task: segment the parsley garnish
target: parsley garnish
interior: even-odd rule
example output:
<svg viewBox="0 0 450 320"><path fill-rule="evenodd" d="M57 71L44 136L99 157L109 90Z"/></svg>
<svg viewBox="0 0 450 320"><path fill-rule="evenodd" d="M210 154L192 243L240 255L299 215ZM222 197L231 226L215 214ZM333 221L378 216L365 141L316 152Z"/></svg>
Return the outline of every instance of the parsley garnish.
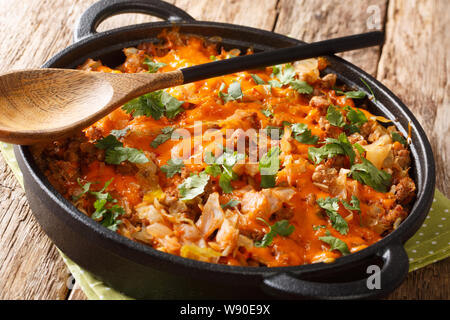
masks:
<svg viewBox="0 0 450 320"><path fill-rule="evenodd" d="M295 80L289 81L292 88L301 94L312 94L314 89L313 88L313 87L309 85L306 81Z"/></svg>
<svg viewBox="0 0 450 320"><path fill-rule="evenodd" d="M345 96L348 98L358 99L362 99L366 97L366 93L362 91L347 91L346 93L345 91Z"/></svg>
<svg viewBox="0 0 450 320"><path fill-rule="evenodd" d="M326 118L330 123L331 125L339 127L343 127L345 124L344 116L343 115L335 106L331 105L330 105L327 110L327 113Z"/></svg>
<svg viewBox="0 0 450 320"><path fill-rule="evenodd" d="M259 76L255 74L251 74L251 76L257 85L262 85L266 84L264 80L262 80Z"/></svg>
<svg viewBox="0 0 450 320"><path fill-rule="evenodd" d="M305 144L309 144L316 145L319 138L318 137L311 134L311 131L306 124L300 123L296 123L291 125L292 134L297 141Z"/></svg>
<svg viewBox="0 0 450 320"><path fill-rule="evenodd" d="M351 124L350 125L346 124L345 129L350 133L359 132L359 128L365 123L368 121L368 120L364 113L360 110L351 108L352 107L346 106L344 108L347 112L347 118L350 122Z"/></svg>
<svg viewBox="0 0 450 320"><path fill-rule="evenodd" d="M261 188L270 188L275 187L276 183L276 176L278 172L279 168L279 159L280 149L277 147L273 147L263 156L262 156L259 162L259 168L261 176Z"/></svg>
<svg viewBox="0 0 450 320"><path fill-rule="evenodd" d="M202 172L197 175L194 174L184 180L184 182L178 186L179 193L181 197L180 199L184 201L193 199L204 192L204 189L208 182L210 177L206 172Z"/></svg>
<svg viewBox="0 0 450 320"><path fill-rule="evenodd" d="M102 225L116 232L118 225L122 222L119 220L117 220L118 216L124 214L125 210L121 207L117 205L114 205L108 208L105 206L109 203L114 203L118 201L107 192L105 192L106 188L109 186L113 179L106 182L101 190L95 192L89 190L92 183L88 182L82 187L81 183L79 179L77 180L82 189L82 194L78 196L78 198L82 195L88 192L92 195L96 197L96 201L93 203L95 210L91 217Z"/></svg>
<svg viewBox="0 0 450 320"><path fill-rule="evenodd" d="M272 70L273 75L277 77L280 81L282 85L286 85L291 83L290 82L294 80L295 73L295 69L290 63L283 65L279 65L273 66L273 72Z"/></svg>
<svg viewBox="0 0 450 320"><path fill-rule="evenodd" d="M268 83L270 87L281 88L282 86L282 84L277 80L269 80Z"/></svg>
<svg viewBox="0 0 450 320"><path fill-rule="evenodd" d="M172 134L173 133L175 129L172 127L165 127L161 129L161 134L158 135L150 144L150 145L152 148L156 148L163 143L167 141L171 138Z"/></svg>
<svg viewBox="0 0 450 320"><path fill-rule="evenodd" d="M263 239L260 241L256 241L255 244L256 247L265 247L269 246L272 242L275 236L279 235L282 236L287 237L292 234L295 228L293 225L290 225L288 220L281 220L277 222L271 226L267 221L262 218L258 217L257 219L261 221L267 225L270 229L270 231L264 235Z"/></svg>
<svg viewBox="0 0 450 320"><path fill-rule="evenodd" d="M165 114L167 118L173 119L177 115L184 110L181 106L184 102L179 100L162 90L149 93L132 100L124 105L122 108L125 112L131 114L135 117L142 116L152 117L156 120L158 120Z"/></svg>
<svg viewBox="0 0 450 320"><path fill-rule="evenodd" d="M116 137L112 135L108 135L108 136L98 141L95 146L100 149L106 150L105 158L105 162L109 164L119 164L124 161L128 161L134 163L145 163L149 161L145 155L143 151L134 148L130 148L124 147L122 142L118 141Z"/></svg>
<svg viewBox="0 0 450 320"><path fill-rule="evenodd" d="M347 223L345 219L338 213L339 207L339 198L334 198L326 197L328 198L317 199L316 201L319 206L324 209L332 224L333 228L337 230L340 234L346 235L349 228Z"/></svg>
<svg viewBox="0 0 450 320"><path fill-rule="evenodd" d="M271 117L273 116L273 112L271 111L269 107L265 108L267 109L261 109L261 112L267 117Z"/></svg>
<svg viewBox="0 0 450 320"><path fill-rule="evenodd" d="M348 140L348 139L344 133L341 133L337 139L329 138L326 139L327 144L319 148L311 147L308 150L308 156L310 160L316 164L318 164L324 160L324 159L331 158L337 155L347 155L349 158L351 163L354 163L355 156L356 156L352 146Z"/></svg>
<svg viewBox="0 0 450 320"><path fill-rule="evenodd" d="M327 227L324 225L315 225L314 227L313 225L313 230L316 231L320 229L323 229Z"/></svg>
<svg viewBox="0 0 450 320"><path fill-rule="evenodd" d="M159 69L165 66L166 66L166 64L161 62L155 62L149 59L150 58L145 58L144 62L142 62L148 66L148 72L151 73L156 73L158 70Z"/></svg>
<svg viewBox="0 0 450 320"><path fill-rule="evenodd" d="M352 199L351 199L350 203L346 202L345 200L341 200L341 202L347 210L353 211L357 211L360 219L360 225L362 225L361 216L360 202L358 198L356 196L352 195Z"/></svg>
<svg viewBox="0 0 450 320"><path fill-rule="evenodd" d="M274 140L280 140L280 139L283 134L283 128L274 126L266 126L268 127L264 128L264 132L265 132L267 136Z"/></svg>
<svg viewBox="0 0 450 320"><path fill-rule="evenodd" d="M320 240L330 245L330 249L331 251L336 250L340 251L343 255L347 255L351 253L350 252L346 243L343 241L337 238L330 235L325 235L327 236L319 237L319 241Z"/></svg>
<svg viewBox="0 0 450 320"><path fill-rule="evenodd" d="M173 158L175 159L170 159L168 160L166 165L161 166L161 171L165 173L168 178L172 178L175 174L180 173L181 173L182 170L181 169L185 166L183 160L178 158Z"/></svg>
<svg viewBox="0 0 450 320"><path fill-rule="evenodd" d="M224 209L228 207L232 208L233 207L238 206L236 205L240 204L240 201L236 199L232 199L230 200L226 203L221 205L222 209Z"/></svg>
<svg viewBox="0 0 450 320"><path fill-rule="evenodd" d="M233 189L230 182L239 178L232 169L236 163L240 160L244 159L244 154L238 154L237 151L231 152L226 151L220 156L216 160L211 152L205 154L205 162L209 165L205 168L205 172L214 177L220 176L219 181L219 185L224 193L232 193Z"/></svg>
<svg viewBox="0 0 450 320"><path fill-rule="evenodd" d="M387 192L389 187L391 184L391 180L392 178L390 174L382 170L378 170L368 159L362 158L362 164L355 164L350 168L351 170L350 174L352 178L358 181L371 187L377 191L382 192Z"/></svg>
<svg viewBox="0 0 450 320"><path fill-rule="evenodd" d="M405 146L407 145L407 141L402 135L397 132L393 131L391 134L392 139L394 142L397 141L403 145Z"/></svg>
<svg viewBox="0 0 450 320"><path fill-rule="evenodd" d="M240 84L239 82L234 82L229 85L227 93L223 93L222 91L225 87L225 85L223 82L219 90L218 96L226 103L233 100L242 99L243 95Z"/></svg>

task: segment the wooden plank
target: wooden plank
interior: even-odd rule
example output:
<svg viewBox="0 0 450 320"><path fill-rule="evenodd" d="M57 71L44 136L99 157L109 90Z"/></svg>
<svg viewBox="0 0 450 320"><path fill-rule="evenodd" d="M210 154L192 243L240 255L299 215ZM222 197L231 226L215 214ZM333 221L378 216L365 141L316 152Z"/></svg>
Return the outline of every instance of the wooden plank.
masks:
<svg viewBox="0 0 450 320"><path fill-rule="evenodd" d="M321 1L299 0L279 0L279 13L276 25L274 31L280 33L308 42L323 40L336 37L371 31L383 28L387 0L353 1L350 4L343 4L341 0L325 0ZM378 60L380 53L380 47L375 47L343 53L338 55L350 61L372 75L376 74Z"/></svg>
<svg viewBox="0 0 450 320"><path fill-rule="evenodd" d="M218 0L196 0L194 6L192 0L175 0L175 5L186 11L197 20L213 21L218 22L224 22L244 25L267 30L271 30L275 22L276 14L276 8L277 0L232 0L228 1Z"/></svg>
<svg viewBox="0 0 450 320"><path fill-rule="evenodd" d="M386 44L383 49L378 69L378 79L398 95L411 110L424 128L433 148L437 168L437 186L448 198L450 194L450 173L448 165L450 158L450 149L448 137L450 136L450 102L449 98L450 86L450 65L448 61L448 51L450 47L450 38L446 27L450 24L450 3L446 0L426 0L410 1L392 0L389 6L386 30Z"/></svg>
<svg viewBox="0 0 450 320"><path fill-rule="evenodd" d="M390 0L388 9L386 29L386 42L381 55L378 68L378 79L398 95L411 110L424 128L432 145L436 162L437 178L437 186L448 198L450 194L450 173L448 169L448 162L450 158L450 148L447 143L450 135L450 112L449 91L450 66L447 60L450 39L447 34L446 27L450 22L450 3L446 0L424 0L412 1ZM406 280L389 298L394 299L450 299L450 293L450 258L416 271L409 274Z"/></svg>

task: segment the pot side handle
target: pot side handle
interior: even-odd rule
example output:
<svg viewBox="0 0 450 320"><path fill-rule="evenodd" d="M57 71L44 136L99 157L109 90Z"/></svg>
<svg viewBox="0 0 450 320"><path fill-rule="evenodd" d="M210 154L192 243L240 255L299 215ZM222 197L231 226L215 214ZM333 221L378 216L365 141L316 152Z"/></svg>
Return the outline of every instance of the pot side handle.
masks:
<svg viewBox="0 0 450 320"><path fill-rule="evenodd" d="M195 19L184 11L173 5L159 0L102 0L95 3L86 10L77 21L74 31L74 43L84 38L95 34L98 26L101 22L110 17L122 13L142 13L152 15L173 22L188 21L192 21Z"/></svg>
<svg viewBox="0 0 450 320"><path fill-rule="evenodd" d="M286 273L281 273L265 278L262 285L264 290L273 295L277 295L288 296L292 298L321 299L372 299L384 296L396 289L401 283L407 275L409 267L409 261L406 252L401 244L393 244L385 249L383 253L380 255L383 260L383 266L379 274L379 287L374 289L373 285L377 282L372 282L370 278L374 273L368 274L368 278L349 282L339 283L329 283L315 282L298 279L293 275ZM369 280L372 285L370 290L368 284Z"/></svg>

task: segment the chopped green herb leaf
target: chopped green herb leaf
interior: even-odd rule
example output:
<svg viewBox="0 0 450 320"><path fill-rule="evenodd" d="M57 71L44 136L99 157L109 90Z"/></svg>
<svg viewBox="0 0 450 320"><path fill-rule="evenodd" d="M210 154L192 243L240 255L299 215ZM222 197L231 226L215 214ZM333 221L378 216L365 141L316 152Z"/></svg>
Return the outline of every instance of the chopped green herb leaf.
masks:
<svg viewBox="0 0 450 320"><path fill-rule="evenodd" d="M273 71L272 72L274 76L275 76L280 80L281 84L286 85L290 83L290 82L294 80L295 73L295 69L290 63L283 65L277 65L273 67Z"/></svg>
<svg viewBox="0 0 450 320"><path fill-rule="evenodd" d="M184 182L178 186L179 193L181 197L180 199L184 201L193 199L204 192L204 189L208 182L210 177L206 172L202 172L197 175L192 175L184 180Z"/></svg>
<svg viewBox="0 0 450 320"><path fill-rule="evenodd" d="M311 145L317 144L319 137L317 136L312 136L311 131L306 124L300 123L296 123L291 125L291 128L294 138L298 141L305 144L313 144Z"/></svg>
<svg viewBox="0 0 450 320"><path fill-rule="evenodd" d="M269 80L268 83L271 87L280 88L282 87L282 84L277 80Z"/></svg>
<svg viewBox="0 0 450 320"><path fill-rule="evenodd" d="M336 250L340 251L343 255L347 255L351 253L350 252L346 243L343 241L337 238L330 235L328 236L319 237L319 241L320 240L330 245L330 249L331 251Z"/></svg>
<svg viewBox="0 0 450 320"><path fill-rule="evenodd" d="M218 58L214 55L212 55L208 58L211 60L216 61L217 59Z"/></svg>
<svg viewBox="0 0 450 320"><path fill-rule="evenodd" d="M378 170L368 159L362 158L362 163L352 165L350 174L352 178L358 181L371 187L377 191L382 192L387 192L389 187L390 187L392 178L390 174L382 170Z"/></svg>
<svg viewBox="0 0 450 320"><path fill-rule="evenodd" d="M110 135L111 135L117 138L118 139L125 136L128 132L131 129L127 127L121 130L111 130Z"/></svg>
<svg viewBox="0 0 450 320"><path fill-rule="evenodd" d="M394 142L396 141L400 143L405 146L407 145L407 141L402 135L395 131L394 130L391 134L392 139Z"/></svg>
<svg viewBox="0 0 450 320"><path fill-rule="evenodd" d="M348 140L348 139L344 133L341 133L337 139L329 138L326 139L327 144L319 148L311 147L308 150L308 156L310 160L316 164L318 164L327 158L331 158L337 155L347 155L349 158L351 163L354 163L355 156L356 156L352 146Z"/></svg>
<svg viewBox="0 0 450 320"><path fill-rule="evenodd" d="M279 159L280 149L277 147L273 147L263 156L262 156L259 162L259 168L261 176L261 188L271 188L276 186L276 176L278 172L279 168Z"/></svg>
<svg viewBox="0 0 450 320"><path fill-rule="evenodd" d="M106 150L107 149L111 149L117 147L123 147L123 143L117 140L117 138L113 135L108 135L108 136L99 140L95 145L98 149Z"/></svg>
<svg viewBox="0 0 450 320"><path fill-rule="evenodd" d="M268 127L264 128L264 131L268 137L269 137L273 140L280 140L283 134L284 129L280 127L272 126L266 126Z"/></svg>
<svg viewBox="0 0 450 320"><path fill-rule="evenodd" d="M238 206L236 205L240 204L240 201L236 199L232 199L230 200L226 203L221 205L222 209L224 209L228 207L232 208L233 207Z"/></svg>
<svg viewBox="0 0 450 320"><path fill-rule="evenodd" d="M181 169L185 166L183 160L179 158L174 158L168 160L166 165L161 166L161 171L165 173L168 178L172 178L175 174L180 173L183 171Z"/></svg>
<svg viewBox="0 0 450 320"><path fill-rule="evenodd" d="M348 91L344 93L347 98L358 99L362 99L366 97L366 93L362 91Z"/></svg>
<svg viewBox="0 0 450 320"><path fill-rule="evenodd" d="M161 134L158 135L150 144L150 145L152 148L156 148L163 143L167 141L171 138L172 134L173 133L175 129L172 127L166 127L161 129Z"/></svg>
<svg viewBox="0 0 450 320"><path fill-rule="evenodd" d="M262 85L266 84L264 80L262 80L259 76L255 74L251 74L251 76L257 85Z"/></svg>
<svg viewBox="0 0 450 320"><path fill-rule="evenodd" d="M142 116L152 117L156 120L158 120L166 113L167 118L174 118L178 114L184 110L181 106L184 102L178 100L163 90L153 92L149 93L132 100L124 105L122 108L125 112L131 114L135 117Z"/></svg>
<svg viewBox="0 0 450 320"><path fill-rule="evenodd" d="M327 227L324 225L315 225L317 226L313 226L313 230L316 231L320 229L323 229Z"/></svg>
<svg viewBox="0 0 450 320"><path fill-rule="evenodd" d="M313 88L313 87L309 85L306 81L295 80L289 81L292 88L301 94L312 94L314 89Z"/></svg>
<svg viewBox="0 0 450 320"><path fill-rule="evenodd" d="M272 112L269 108L269 107L265 109L261 109L261 112L267 117L273 117L273 113Z"/></svg>
<svg viewBox="0 0 450 320"><path fill-rule="evenodd" d="M155 62L149 59L150 58L145 58L144 62L143 63L148 66L148 72L151 73L156 73L158 70L159 69L165 66L166 66L166 64L161 62Z"/></svg>
<svg viewBox="0 0 450 320"><path fill-rule="evenodd" d="M272 242L275 236L279 235L282 236L287 237L292 234L292 233L295 229L294 225L290 225L288 220L281 220L277 222L271 226L267 221L262 218L258 217L257 219L261 221L267 225L270 229L270 231L264 235L263 239L260 241L256 241L255 244L256 247L265 247L269 246Z"/></svg>
<svg viewBox="0 0 450 320"><path fill-rule="evenodd" d="M118 147L114 147L116 148L106 150L105 158L105 162L109 164L119 164L124 161L128 161L134 163L146 163L149 161L145 155L143 151L134 148Z"/></svg>
<svg viewBox="0 0 450 320"><path fill-rule="evenodd" d="M239 82L234 82L229 85L227 93L223 93L222 91L225 87L225 85L223 82L219 90L219 97L226 103L233 100L242 99L243 95L240 84Z"/></svg>
<svg viewBox="0 0 450 320"><path fill-rule="evenodd" d="M349 227L345 219L338 213L339 207L339 198L334 198L326 197L328 198L317 199L316 201L319 206L324 209L332 224L333 228L337 230L340 234L347 235Z"/></svg>
<svg viewBox="0 0 450 320"><path fill-rule="evenodd" d="M335 106L331 105L330 105L327 110L327 113L326 118L330 123L331 125L339 127L343 127L345 124L344 116L343 115Z"/></svg>

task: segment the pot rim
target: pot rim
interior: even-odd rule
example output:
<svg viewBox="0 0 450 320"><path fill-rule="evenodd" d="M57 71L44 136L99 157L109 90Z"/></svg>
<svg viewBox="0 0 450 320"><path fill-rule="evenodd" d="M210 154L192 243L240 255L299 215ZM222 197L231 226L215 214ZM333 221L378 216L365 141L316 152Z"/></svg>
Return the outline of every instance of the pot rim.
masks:
<svg viewBox="0 0 450 320"><path fill-rule="evenodd" d="M75 223L82 224L84 229L89 230L95 235L105 240L101 245L108 248L118 255L145 264L145 256L157 259L167 264L173 264L194 270L218 272L228 274L265 276L281 273L305 274L340 269L380 254L393 245L402 244L416 232L425 218L431 205L434 193L435 181L435 167L431 146L423 129L409 109L388 89L374 78L354 65L336 56L326 56L333 63L342 64L350 70L356 73L369 82L369 84L390 99L410 122L417 139L410 144L411 151L423 152L424 160L414 159L423 165L417 168L417 175L424 184L419 192L408 216L396 230L365 249L347 256L341 257L331 264L320 263L283 267L261 267L231 266L198 261L159 251L149 246L129 239L105 228L77 209L71 202L60 195L37 166L27 146L18 146L19 152L33 178L54 201L60 207L68 214L66 218L71 220ZM177 27L181 29L185 27L216 27L224 29L257 34L293 43L301 43L301 41L283 35L268 31L245 26L223 23L204 21L168 22L162 21L127 26L93 34L70 45L49 59L42 67L50 67L56 63L62 58L79 48L106 38L112 38L120 34L125 34L130 31ZM385 109L384 112L390 113L386 106L376 105L377 108ZM146 42L145 38L137 42Z"/></svg>

